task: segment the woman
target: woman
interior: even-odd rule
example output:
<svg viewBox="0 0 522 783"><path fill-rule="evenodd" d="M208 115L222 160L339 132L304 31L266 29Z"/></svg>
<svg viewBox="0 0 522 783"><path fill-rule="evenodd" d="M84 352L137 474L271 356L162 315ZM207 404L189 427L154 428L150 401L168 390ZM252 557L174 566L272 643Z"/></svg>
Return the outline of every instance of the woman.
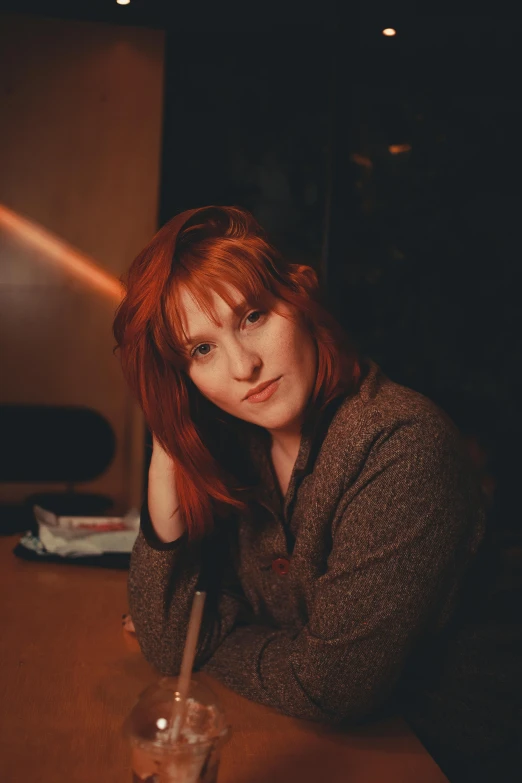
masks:
<svg viewBox="0 0 522 783"><path fill-rule="evenodd" d="M461 739L471 759L484 739L477 703L455 716L464 733L451 725L454 704L447 715L436 700L447 671L447 658L486 523L478 485L454 426L428 399L387 379L371 360L359 360L347 337L321 303L315 274L311 268L287 263L268 242L250 213L236 208L210 207L184 212L165 225L132 264L114 327L124 373L142 408L154 439L147 496L129 575L129 606L144 656L164 674L178 674L194 590L203 585L208 594L195 664L244 696L295 717L321 721L359 723L392 711L405 713L428 747L445 762ZM425 705L435 704L433 720Z"/></svg>

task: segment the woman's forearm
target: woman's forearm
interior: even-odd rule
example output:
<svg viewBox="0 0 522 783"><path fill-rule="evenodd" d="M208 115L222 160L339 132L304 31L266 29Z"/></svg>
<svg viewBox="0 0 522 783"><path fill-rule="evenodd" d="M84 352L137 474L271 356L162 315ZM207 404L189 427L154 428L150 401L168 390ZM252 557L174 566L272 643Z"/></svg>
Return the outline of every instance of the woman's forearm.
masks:
<svg viewBox="0 0 522 783"><path fill-rule="evenodd" d="M154 438L153 452L149 469L148 494L148 506L150 518L155 532L161 542L171 542L179 538L183 534L185 527L180 517L178 497L175 484L175 470L172 460Z"/></svg>
<svg viewBox="0 0 522 783"><path fill-rule="evenodd" d="M237 622L251 616L252 611L232 570L226 531L219 529L198 545L191 545L187 536L183 536L186 527L179 512L175 478L175 466L169 456L155 442L149 470L148 498L142 510L141 528L132 552L128 581L129 606L140 647L146 659L164 675L177 676L180 670L184 644L195 590L204 583L215 600L206 604L195 662L198 667L211 656Z"/></svg>

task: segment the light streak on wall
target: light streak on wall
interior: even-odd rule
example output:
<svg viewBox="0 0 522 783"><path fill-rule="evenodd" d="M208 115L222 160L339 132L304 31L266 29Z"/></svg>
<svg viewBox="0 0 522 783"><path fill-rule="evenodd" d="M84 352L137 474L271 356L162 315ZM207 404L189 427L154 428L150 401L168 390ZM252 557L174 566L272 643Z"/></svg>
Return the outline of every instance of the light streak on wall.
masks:
<svg viewBox="0 0 522 783"><path fill-rule="evenodd" d="M124 287L116 277L93 261L90 257L82 253L46 229L0 204L0 229L3 229L17 241L37 251L42 260L49 262L70 273L84 284L119 303L124 295Z"/></svg>

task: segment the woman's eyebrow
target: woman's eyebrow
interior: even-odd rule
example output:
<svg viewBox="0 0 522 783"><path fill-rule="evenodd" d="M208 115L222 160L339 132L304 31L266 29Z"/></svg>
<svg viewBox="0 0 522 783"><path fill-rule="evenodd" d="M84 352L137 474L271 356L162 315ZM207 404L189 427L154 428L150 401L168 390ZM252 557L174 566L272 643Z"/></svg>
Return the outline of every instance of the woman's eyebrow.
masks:
<svg viewBox="0 0 522 783"><path fill-rule="evenodd" d="M242 313L249 305L248 301L244 299L239 302L235 304L232 308L233 313L236 318L239 318ZM184 347L187 347L204 339L206 335L204 332L202 332L192 336L187 335L186 339L183 343ZM232 315L229 319L232 320Z"/></svg>

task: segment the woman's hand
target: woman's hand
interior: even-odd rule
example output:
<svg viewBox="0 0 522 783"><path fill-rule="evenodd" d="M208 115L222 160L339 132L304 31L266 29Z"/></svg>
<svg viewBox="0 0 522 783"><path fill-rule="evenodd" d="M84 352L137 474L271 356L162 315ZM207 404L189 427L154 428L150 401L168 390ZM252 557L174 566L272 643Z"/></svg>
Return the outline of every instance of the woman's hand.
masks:
<svg viewBox="0 0 522 783"><path fill-rule="evenodd" d="M135 628L130 614L127 613L122 615L122 626L125 631L135 634Z"/></svg>

